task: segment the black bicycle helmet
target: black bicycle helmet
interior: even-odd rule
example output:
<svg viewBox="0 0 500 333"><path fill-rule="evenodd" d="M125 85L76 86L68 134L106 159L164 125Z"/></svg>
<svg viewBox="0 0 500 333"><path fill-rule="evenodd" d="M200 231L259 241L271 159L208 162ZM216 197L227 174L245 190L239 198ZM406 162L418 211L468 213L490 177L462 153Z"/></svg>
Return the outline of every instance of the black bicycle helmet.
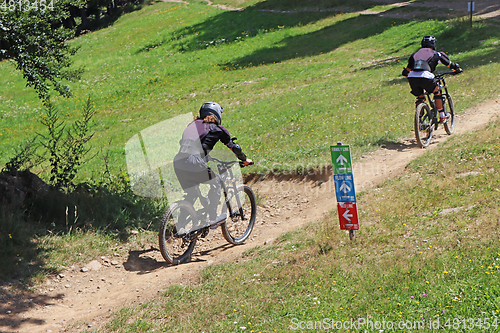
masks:
<svg viewBox="0 0 500 333"><path fill-rule="evenodd" d="M224 109L217 103L213 102L206 102L201 106L200 111L200 118L204 118L209 115L213 115L215 116L217 120L219 125L221 124L221 120L222 114Z"/></svg>
<svg viewBox="0 0 500 333"><path fill-rule="evenodd" d="M422 49L423 48L431 48L434 50L436 50L436 43L437 41L435 37L433 36L428 35L424 36L421 42Z"/></svg>

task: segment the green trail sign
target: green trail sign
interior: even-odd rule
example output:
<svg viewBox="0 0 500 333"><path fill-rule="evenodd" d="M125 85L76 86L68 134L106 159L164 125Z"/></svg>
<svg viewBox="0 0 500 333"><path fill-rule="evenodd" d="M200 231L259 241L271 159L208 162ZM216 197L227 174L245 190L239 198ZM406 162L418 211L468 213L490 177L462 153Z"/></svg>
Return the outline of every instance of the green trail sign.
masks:
<svg viewBox="0 0 500 333"><path fill-rule="evenodd" d="M351 160L350 145L331 145L331 152L333 168L333 174L352 174L352 167Z"/></svg>

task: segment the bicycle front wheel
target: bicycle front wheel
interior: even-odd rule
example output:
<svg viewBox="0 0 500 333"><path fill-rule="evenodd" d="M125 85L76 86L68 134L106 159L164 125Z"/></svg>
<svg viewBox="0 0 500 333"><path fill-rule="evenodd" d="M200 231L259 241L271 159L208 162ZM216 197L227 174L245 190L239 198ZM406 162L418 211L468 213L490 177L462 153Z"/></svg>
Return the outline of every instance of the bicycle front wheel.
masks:
<svg viewBox="0 0 500 333"><path fill-rule="evenodd" d="M195 245L196 243L196 239L190 241L186 236L191 230L197 221L197 215L192 205L186 201L180 201L172 204L163 217L160 225L158 237L159 241L160 251L164 259L172 265L177 265L189 261Z"/></svg>
<svg viewBox="0 0 500 333"><path fill-rule="evenodd" d="M414 126L416 141L419 147L424 148L430 144L434 128L432 121L431 112L429 107L426 103L422 103L417 106L415 114Z"/></svg>
<svg viewBox="0 0 500 333"><path fill-rule="evenodd" d="M455 116L453 100L450 94L446 94L446 98L448 106L448 112L450 115L450 117L444 125L444 128L447 134L450 135L454 132L455 126Z"/></svg>
<svg viewBox="0 0 500 333"><path fill-rule="evenodd" d="M242 244L247 240L251 233L255 224L257 209L255 196L251 188L245 185L241 185L237 187L236 196L233 188L228 188L228 195L230 206L229 215L226 221L222 226L222 232L225 239L230 243L236 245Z"/></svg>

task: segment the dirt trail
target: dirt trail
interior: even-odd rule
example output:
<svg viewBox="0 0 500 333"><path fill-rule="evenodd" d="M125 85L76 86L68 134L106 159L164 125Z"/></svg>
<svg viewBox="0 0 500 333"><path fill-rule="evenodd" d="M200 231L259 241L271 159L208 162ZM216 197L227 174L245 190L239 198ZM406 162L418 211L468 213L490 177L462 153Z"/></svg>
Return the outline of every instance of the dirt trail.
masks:
<svg viewBox="0 0 500 333"><path fill-rule="evenodd" d="M128 257L98 258L87 266L90 271L82 272L82 267L73 267L59 276L48 279L44 285L38 287L38 294L4 296L2 308L8 310L0 315L0 332L77 332L100 327L108 321L111 313L125 306L144 302L153 298L170 286L176 284L197 283L200 271L207 265L238 261L243 251L256 246L271 244L275 238L283 233L319 219L327 212L337 207L331 171L327 170L306 178L288 177L263 179L250 181L250 186L264 198L265 206L258 209L258 219L250 240L242 246L230 246L223 238L219 229L209 235L205 241L197 243L191 263L173 267L166 264L160 254L153 238L149 250L129 252ZM385 180L400 175L411 160L425 153L426 149L419 149L412 137L397 143L388 145L363 157L353 165L357 192L371 188ZM500 96L493 100L466 111L457 116L456 134L463 133L482 128L492 119L500 114ZM441 127L437 132L435 139L428 149L433 149L438 144L449 137Z"/></svg>

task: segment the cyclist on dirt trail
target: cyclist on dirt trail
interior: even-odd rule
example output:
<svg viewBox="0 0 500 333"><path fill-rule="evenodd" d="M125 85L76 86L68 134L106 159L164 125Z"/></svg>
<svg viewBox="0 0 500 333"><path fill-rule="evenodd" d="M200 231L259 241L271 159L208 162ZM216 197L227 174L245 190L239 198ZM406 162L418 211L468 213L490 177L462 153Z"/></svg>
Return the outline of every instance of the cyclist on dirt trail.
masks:
<svg viewBox="0 0 500 333"><path fill-rule="evenodd" d="M251 165L252 160L247 158L239 145L233 142L227 129L221 125L221 118L224 109L218 104L213 102L207 102L202 105L199 112L199 116L192 122L187 127L184 131L180 143L180 149L173 162L175 172L183 190L187 193L188 198L194 198L195 201L198 196L199 184L204 183L211 185L208 195L208 201L201 203L205 206L209 205L209 218L211 228L216 228L226 220L227 216L225 213L217 216L217 208L221 194L221 185L218 179L218 175L207 165L208 155L215 145L219 140L232 150L238 159L242 161L245 166Z"/></svg>
<svg viewBox="0 0 500 333"><path fill-rule="evenodd" d="M434 94L435 104L439 112L441 124L451 117L448 113L443 111L443 102L441 90L437 81L433 73L440 62L454 71L460 71L459 64L451 62L445 52L436 52L436 38L427 34L421 41L421 49L410 56L407 67L402 71L402 75L407 77L411 88L411 93L417 97L416 105L425 102L424 90Z"/></svg>

